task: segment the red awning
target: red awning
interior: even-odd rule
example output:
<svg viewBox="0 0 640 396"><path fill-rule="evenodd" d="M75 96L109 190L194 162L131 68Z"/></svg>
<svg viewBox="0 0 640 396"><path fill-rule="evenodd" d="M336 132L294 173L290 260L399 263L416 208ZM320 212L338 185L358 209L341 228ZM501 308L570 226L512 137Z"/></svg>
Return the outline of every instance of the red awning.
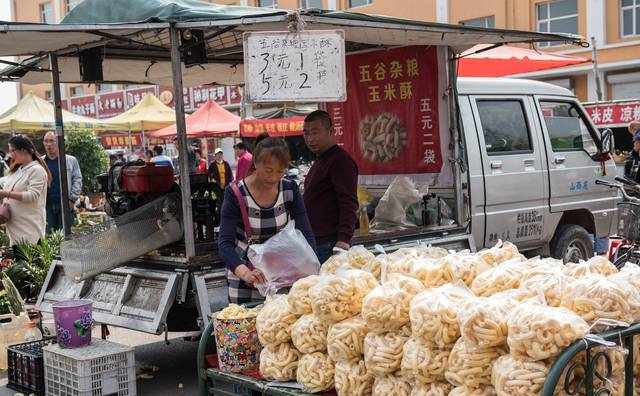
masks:
<svg viewBox="0 0 640 396"><path fill-rule="evenodd" d="M223 108L214 101L209 100L201 106L192 114L186 118L187 137L192 138L223 137L232 137L238 135L240 121L240 117L230 112ZM163 128L153 132L148 133L149 136L167 139L176 135L176 124Z"/></svg>
<svg viewBox="0 0 640 396"><path fill-rule="evenodd" d="M245 119L240 122L240 136L245 137L255 137L261 133L266 132L271 136L285 137L286 136L301 136L303 133L304 116L295 116L291 117L285 118L261 119Z"/></svg>
<svg viewBox="0 0 640 396"><path fill-rule="evenodd" d="M473 47L463 53L461 58L458 62L458 75L462 77L498 77L562 67L582 63L591 62L591 58L586 58L540 52L535 50L524 48L503 45L498 47L475 54L473 53L490 45L482 44Z"/></svg>

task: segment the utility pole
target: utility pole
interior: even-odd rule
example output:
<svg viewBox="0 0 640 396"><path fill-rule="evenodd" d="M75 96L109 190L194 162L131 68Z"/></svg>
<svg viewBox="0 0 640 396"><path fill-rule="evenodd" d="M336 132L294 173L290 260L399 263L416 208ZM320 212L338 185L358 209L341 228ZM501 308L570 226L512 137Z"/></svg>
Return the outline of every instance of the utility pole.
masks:
<svg viewBox="0 0 640 396"><path fill-rule="evenodd" d="M592 51L592 57L593 71L595 79L596 87L597 100L599 102L603 100L603 95L601 83L600 78L600 74L598 68L597 58L597 54L596 39L592 35L591 39Z"/></svg>

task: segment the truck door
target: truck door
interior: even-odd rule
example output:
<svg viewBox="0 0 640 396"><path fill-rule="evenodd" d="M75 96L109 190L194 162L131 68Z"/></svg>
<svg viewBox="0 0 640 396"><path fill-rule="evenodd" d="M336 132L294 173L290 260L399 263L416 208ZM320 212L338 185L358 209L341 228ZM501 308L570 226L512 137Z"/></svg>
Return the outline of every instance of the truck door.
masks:
<svg viewBox="0 0 640 396"><path fill-rule="evenodd" d="M574 99L562 97L546 97L540 96L535 99L542 122L548 161L550 184L550 209L552 213L558 213L558 220L561 213L576 213L577 217L587 218L594 227L597 234L602 235L608 234L615 208L616 193L606 187L595 185L594 180L603 175L603 166L606 166L606 175L615 176L615 168L612 160L602 163L597 156L599 152L599 137L580 106ZM584 226L590 233L594 230Z"/></svg>
<svg viewBox="0 0 640 396"><path fill-rule="evenodd" d="M485 224L484 247L492 245L499 239L512 241L522 247L536 246L541 237L543 228L544 214L548 211L546 171L546 164L542 156L543 148L536 130L533 114L534 106L530 97L517 95L501 96L472 96L471 100L483 164L485 191Z"/></svg>

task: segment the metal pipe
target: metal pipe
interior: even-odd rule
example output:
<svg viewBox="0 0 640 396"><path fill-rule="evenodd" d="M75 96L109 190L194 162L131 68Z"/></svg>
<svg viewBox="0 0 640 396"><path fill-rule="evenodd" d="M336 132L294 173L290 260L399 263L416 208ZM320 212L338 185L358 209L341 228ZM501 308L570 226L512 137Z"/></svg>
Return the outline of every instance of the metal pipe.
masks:
<svg viewBox="0 0 640 396"><path fill-rule="evenodd" d="M195 255L195 243L192 210L191 199L191 190L189 176L189 160L188 155L186 127L184 108L184 102L182 76L182 65L180 49L180 36L175 24L171 24L170 29L171 54L172 64L173 86L175 102L176 124L177 141L178 145L180 174L180 183L182 198L182 212L184 227L185 253L187 260Z"/></svg>
<svg viewBox="0 0 640 396"><path fill-rule="evenodd" d="M453 144L453 157L455 161L452 165L455 186L456 206L456 220L460 226L464 225L463 207L462 174L461 163L464 164L461 131L458 123L459 119L457 109L457 64L456 55L450 46L446 50L448 86L448 94L447 94L449 118L449 129L451 137L451 144Z"/></svg>
<svg viewBox="0 0 640 396"><path fill-rule="evenodd" d="M67 176L66 153L64 131L61 101L60 85L58 59L56 53L50 53L49 56L52 79L52 92L54 108L56 136L59 153L58 160L60 184L61 216L63 225L63 229L65 237L70 236L71 230L71 220L69 202L69 189Z"/></svg>
<svg viewBox="0 0 640 396"><path fill-rule="evenodd" d="M603 100L603 95L601 82L597 59L597 50L596 41L595 37L591 37L592 50L593 70L596 86L596 91L598 103Z"/></svg>

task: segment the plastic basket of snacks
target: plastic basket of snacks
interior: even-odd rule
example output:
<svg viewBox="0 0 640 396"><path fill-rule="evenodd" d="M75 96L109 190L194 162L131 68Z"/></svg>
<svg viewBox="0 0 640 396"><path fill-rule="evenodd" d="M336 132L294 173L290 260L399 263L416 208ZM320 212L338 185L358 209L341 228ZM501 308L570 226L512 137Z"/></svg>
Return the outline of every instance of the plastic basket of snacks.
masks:
<svg viewBox="0 0 640 396"><path fill-rule="evenodd" d="M236 304L232 304L222 310L212 315L219 369L225 372L237 372L257 370L259 367L259 359L261 348L256 328L256 318L259 311L259 307L253 308L247 308Z"/></svg>

